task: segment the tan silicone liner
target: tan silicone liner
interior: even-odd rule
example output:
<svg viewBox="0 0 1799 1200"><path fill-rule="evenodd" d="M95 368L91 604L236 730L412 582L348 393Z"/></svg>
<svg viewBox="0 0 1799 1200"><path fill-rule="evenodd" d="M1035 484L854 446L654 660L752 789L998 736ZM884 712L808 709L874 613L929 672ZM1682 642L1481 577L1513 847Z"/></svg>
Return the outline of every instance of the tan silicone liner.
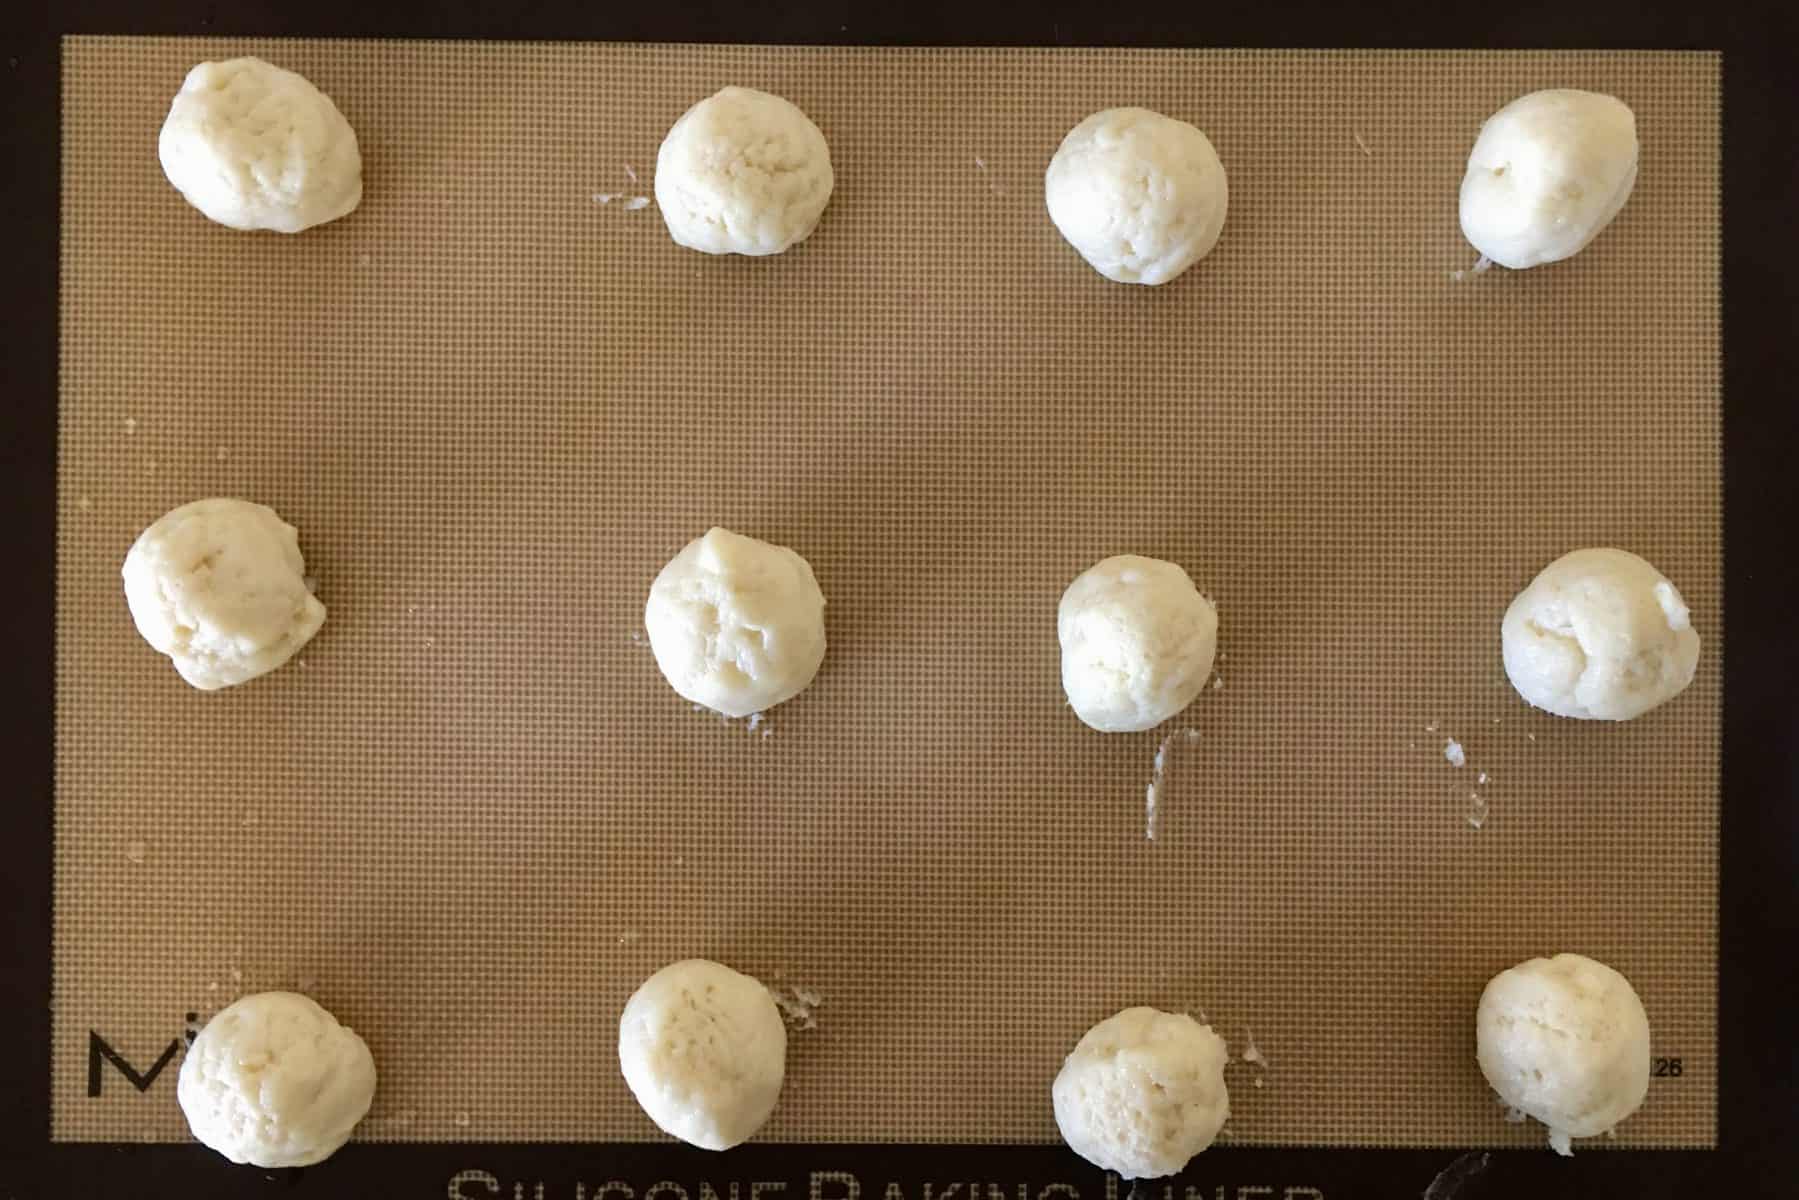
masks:
<svg viewBox="0 0 1799 1200"><path fill-rule="evenodd" d="M1133 1002L1203 1011L1239 1056L1252 1039L1267 1061L1229 1069L1237 1144L1540 1145L1542 1129L1507 1124L1474 1065L1472 1011L1487 978L1523 957L1574 949L1622 969L1645 998L1658 1058L1681 1059L1613 1144L1698 1147L1715 1141L1720 572L1719 58L1702 54L939 50L81 39L64 45L53 1132L56 1139L182 1139L171 1069L140 1095L111 1065L88 1097L90 1032L141 1071L198 1016L252 990L303 987L369 1040L382 1074L364 1138L409 1140L656 1138L616 1070L616 1015L637 982L666 961L699 954L822 997L814 1030L796 1030L771 1140L1044 1141L1055 1138L1048 1082L1090 1023ZM296 525L330 619L294 664L232 692L193 692L133 632L117 570L136 533L168 508L213 494L264 501ZM335 99L360 135L367 192L354 215L297 237L238 234L206 222L162 178L156 131L189 65L243 52L299 70ZM1677 581L1707 642L1696 681L1676 703L1625 726L1568 723L1527 710L1502 677L1497 625L1510 596L1552 557L1591 543L1635 549ZM828 594L829 655L814 685L755 729L695 712L665 686L641 637L641 603L659 565L712 523L799 549ZM1642 177L1617 223L1573 263L1452 283L1476 258L1457 230L1456 187L1481 120L1518 94L1558 84L1616 93L1637 111ZM1230 216L1218 249L1180 281L1154 289L1109 284L1086 267L1045 218L1041 173L1065 130L1099 107L1150 106L1204 128L1230 173ZM1053 615L1062 588L1093 560L1125 550L1181 562L1221 611L1220 682L1173 724L1157 841L1144 839L1144 801L1160 736L1093 734L1063 704ZM796 101L829 137L838 188L814 238L773 260L715 259L675 247L648 196L660 137L690 103L731 82Z"/></svg>

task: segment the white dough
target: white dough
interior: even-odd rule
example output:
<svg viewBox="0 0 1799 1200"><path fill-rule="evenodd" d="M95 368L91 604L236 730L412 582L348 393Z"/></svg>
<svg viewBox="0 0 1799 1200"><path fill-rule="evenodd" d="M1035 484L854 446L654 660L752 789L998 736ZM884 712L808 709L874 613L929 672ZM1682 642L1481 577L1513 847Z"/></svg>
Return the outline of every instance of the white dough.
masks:
<svg viewBox="0 0 1799 1200"><path fill-rule="evenodd" d="M1212 250L1223 228L1228 200L1225 171L1208 137L1194 126L1146 109L1125 107L1101 111L1083 120L1067 134L1045 172L1045 200L1051 219L1063 236L1098 273L1117 282L1157 285L1171 281Z"/></svg>
<svg viewBox="0 0 1799 1200"><path fill-rule="evenodd" d="M1595 548L1572 551L1548 565L1513 601L1502 620L1502 651L1506 673L1521 696L1534 706L1563 717L1619 721L1633 718L1677 696L1694 678L1701 642L1678 590L1652 564L1622 549Z"/></svg>
<svg viewBox="0 0 1799 1200"><path fill-rule="evenodd" d="M325 621L326 608L309 590L297 532L268 507L237 499L207 499L186 504L166 514L145 530L128 552L122 571L127 603L140 634L156 650L170 657L182 678L197 689L212 690L244 683L281 666L309 641Z"/></svg>
<svg viewBox="0 0 1799 1200"><path fill-rule="evenodd" d="M293 233L343 217L357 207L361 197L361 159L356 135L334 103L303 77L254 57L203 63L191 69L174 101L159 138L159 156L166 176L192 205L215 222L237 229Z"/></svg>
<svg viewBox="0 0 1799 1200"><path fill-rule="evenodd" d="M1052 1087L1055 1116L1063 1139L1081 1158L1128 1179L1166 1177L1177 1173L1212 1143L1230 1113L1224 1070L1230 1054L1223 1039L1189 1016L1165 1013L1149 1007L1133 1007L1092 1026L1068 1056Z"/></svg>
<svg viewBox="0 0 1799 1200"><path fill-rule="evenodd" d="M1571 1153L1570 1138L1602 1135L1636 1111L1647 1095L1650 1067L1650 1031L1644 1007L1628 980L1612 968L1579 955L1562 953L1551 959L1535 958L1495 975L1482 994L1477 1011L1477 1058L1483 1075L1507 1105L1548 1126L1550 1145L1563 1155Z"/></svg>
<svg viewBox="0 0 1799 1200"><path fill-rule="evenodd" d="M716 962L693 958L670 965L653 974L630 998L620 1019L619 1054L622 1073L636 1101L659 1128L682 1141L709 1150L725 1150L748 1139L766 1122L778 1099L784 1078L786 1031L778 1007L763 983Z"/></svg>
<svg viewBox="0 0 1799 1200"><path fill-rule="evenodd" d="M1633 110L1613 97L1570 88L1529 93L1501 109L1484 124L1473 147L1460 193L1460 221L1465 236L1481 254L1505 267L1523 269L1568 258L1582 249L1612 221L1630 196L1637 174L1638 150Z"/></svg>
<svg viewBox="0 0 1799 1200"><path fill-rule="evenodd" d="M268 1168L307 1166L324 1160L342 1146L370 1107L376 1085L376 1069L364 1040L306 996L288 992L268 992L243 997L214 1016L189 1047L179 1073L176 1098L196 1139L233 1161Z"/></svg>
<svg viewBox="0 0 1799 1200"><path fill-rule="evenodd" d="M683 697L733 718L761 712L800 693L814 678L825 654L824 598L807 561L792 550L715 527L687 545L662 569L651 588L644 615L645 627L658 666L673 689Z"/></svg>
<svg viewBox="0 0 1799 1200"><path fill-rule="evenodd" d="M1082 721L1100 732L1130 732L1150 729L1185 709L1205 686L1215 658L1218 620L1213 604L1201 596L1184 570L1171 562L1124 554L1102 560L1072 581L1061 598L1057 622L1063 684L1069 703Z"/></svg>
<svg viewBox="0 0 1799 1200"><path fill-rule="evenodd" d="M810 236L833 192L834 178L827 142L817 126L796 106L782 97L751 89L728 87L692 106L670 129L658 152L653 191L672 239L682 246L712 254L770 255L780 253Z"/></svg>

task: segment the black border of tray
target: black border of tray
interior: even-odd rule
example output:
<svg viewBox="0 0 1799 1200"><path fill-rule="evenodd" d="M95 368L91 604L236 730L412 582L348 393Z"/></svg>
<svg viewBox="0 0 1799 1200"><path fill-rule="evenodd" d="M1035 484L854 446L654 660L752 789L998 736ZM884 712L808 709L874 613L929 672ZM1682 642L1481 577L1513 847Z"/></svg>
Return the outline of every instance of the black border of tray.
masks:
<svg viewBox="0 0 1799 1200"><path fill-rule="evenodd" d="M1454 1150L1213 1148L1165 1192L1146 1185L1138 1200L1345 1200L1425 1196L1430 1200L1799 1198L1799 1047L1788 1016L1799 988L1799 473L1787 459L1799 446L1799 153L1799 5L1771 0L1515 0L1511 5L1412 0L1274 2L992 5L754 0L733 3L362 3L322 0L286 7L263 0L153 5L124 0L74 0L7 14L0 42L8 171L0 186L9 238L0 452L0 558L13 582L0 593L4 674L0 753L14 781L0 805L0 904L13 932L0 969L0 1196L7 1200L73 1197L465 1197L469 1200L713 1200L848 1200L923 1200L1127 1200L1133 1190L1055 1146L747 1145L718 1156L667 1144L351 1145L321 1167L277 1173L233 1166L198 1145L51 1144L48 1139L53 632L61 35L119 34L787 43L791 44L1696 49L1724 52L1724 357L1725 625L1720 994L1720 1146L1713 1151L1587 1151L1568 1161L1541 1150L1462 1154Z"/></svg>

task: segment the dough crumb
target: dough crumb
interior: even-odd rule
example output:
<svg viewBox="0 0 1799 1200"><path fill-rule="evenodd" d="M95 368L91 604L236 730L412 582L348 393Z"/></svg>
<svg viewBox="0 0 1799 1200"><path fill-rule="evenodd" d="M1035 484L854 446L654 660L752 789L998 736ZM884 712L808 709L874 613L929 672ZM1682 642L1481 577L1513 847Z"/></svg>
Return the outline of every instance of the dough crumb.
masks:
<svg viewBox="0 0 1799 1200"><path fill-rule="evenodd" d="M1006 193L993 177L984 158L976 154L973 158L974 164L987 183L990 192L997 196L1004 196Z"/></svg>
<svg viewBox="0 0 1799 1200"><path fill-rule="evenodd" d="M1424 727L1424 732L1431 733L1435 733L1439 731L1440 726L1438 722L1433 720Z"/></svg>
<svg viewBox="0 0 1799 1200"><path fill-rule="evenodd" d="M796 1030L809 1031L818 1029L817 1010L825 1004L822 995L815 990L799 985L777 983L768 989L788 1026Z"/></svg>
<svg viewBox="0 0 1799 1200"><path fill-rule="evenodd" d="M759 712L749 714L747 727L748 731L752 733L756 732L763 721L763 714Z"/></svg>
<svg viewBox="0 0 1799 1200"><path fill-rule="evenodd" d="M637 183L639 180L637 173L629 163L623 164L623 169L630 182Z"/></svg>
<svg viewBox="0 0 1799 1200"><path fill-rule="evenodd" d="M126 849L126 856L129 861L135 864L142 864L147 859L147 844L140 840L130 842Z"/></svg>
<svg viewBox="0 0 1799 1200"><path fill-rule="evenodd" d="M1268 1066L1268 1061L1255 1042L1252 1031L1246 1029L1245 1034L1247 1044L1242 1054L1242 1059L1245 1063L1259 1065L1264 1067Z"/></svg>
<svg viewBox="0 0 1799 1200"><path fill-rule="evenodd" d="M137 420L133 417L126 417L123 422L125 430L127 434L133 434L137 431L138 424Z"/></svg>
<svg viewBox="0 0 1799 1200"><path fill-rule="evenodd" d="M1366 157L1373 158L1372 152L1368 144L1360 133L1357 132L1353 134L1353 138L1356 145Z"/></svg>
<svg viewBox="0 0 1799 1200"><path fill-rule="evenodd" d="M1477 261L1473 268L1466 270L1455 270L1448 273L1451 280L1456 283L1461 283L1490 269L1494 262L1483 254Z"/></svg>
<svg viewBox="0 0 1799 1200"><path fill-rule="evenodd" d="M1443 752L1445 758L1453 767L1460 768L1465 767L1467 762L1465 750L1461 744L1451 737L1446 743Z"/></svg>
<svg viewBox="0 0 1799 1200"><path fill-rule="evenodd" d="M641 931L633 929L627 929L619 934L617 940L618 944L623 945L629 945L638 942L642 937Z"/></svg>
<svg viewBox="0 0 1799 1200"><path fill-rule="evenodd" d="M457 1112L452 1118L453 1123L459 1127L468 1127L471 1122L470 1114L466 1112Z"/></svg>
<svg viewBox="0 0 1799 1200"><path fill-rule="evenodd" d="M1154 759L1152 780L1146 790L1146 839L1153 841L1157 836L1160 792L1167 769L1169 749L1177 739L1189 742L1198 742L1200 734L1194 729L1182 729L1169 734L1163 738L1159 745Z"/></svg>
<svg viewBox="0 0 1799 1200"><path fill-rule="evenodd" d="M616 201L621 202L621 207L628 211L636 211L647 207L650 201L647 196L618 193L595 193L591 196L593 201L603 206L608 205Z"/></svg>

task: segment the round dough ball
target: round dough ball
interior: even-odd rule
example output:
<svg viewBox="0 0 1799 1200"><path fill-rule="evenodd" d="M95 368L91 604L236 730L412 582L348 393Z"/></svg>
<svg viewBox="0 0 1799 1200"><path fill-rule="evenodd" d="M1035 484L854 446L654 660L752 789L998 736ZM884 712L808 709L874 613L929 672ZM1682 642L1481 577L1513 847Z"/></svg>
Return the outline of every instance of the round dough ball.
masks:
<svg viewBox="0 0 1799 1200"><path fill-rule="evenodd" d="M1582 249L1612 221L1628 199L1637 176L1638 150L1633 110L1613 97L1569 88L1529 93L1498 111L1483 125L1471 153L1460 193L1460 222L1465 236L1481 254L1505 267L1523 269L1568 258Z"/></svg>
<svg viewBox="0 0 1799 1200"><path fill-rule="evenodd" d="M683 697L733 718L762 712L800 693L814 678L825 654L824 597L806 560L792 550L715 527L683 548L661 571L651 587L643 621L657 664L670 685Z"/></svg>
<svg viewBox="0 0 1799 1200"><path fill-rule="evenodd" d="M1063 687L1078 718L1100 732L1132 732L1152 728L1183 710L1203 689L1215 659L1218 618L1215 610L1180 566L1166 561L1132 555L1108 557L1078 576L1063 593L1058 612Z"/></svg>
<svg viewBox="0 0 1799 1200"><path fill-rule="evenodd" d="M1622 549L1594 548L1573 551L1548 565L1513 601L1502 620L1502 650L1506 673L1519 694L1534 706L1563 717L1620 721L1633 718L1677 696L1694 678L1701 640L1691 625L1688 610L1675 586L1648 562Z"/></svg>
<svg viewBox="0 0 1799 1200"><path fill-rule="evenodd" d="M343 217L357 207L361 198L361 160L356 135L333 101L301 76L251 56L194 66L176 97L160 133L159 155L166 177L196 209L215 222L237 229L293 233Z"/></svg>
<svg viewBox="0 0 1799 1200"><path fill-rule="evenodd" d="M781 253L812 234L835 186L828 145L818 127L796 106L782 97L751 89L727 87L691 107L672 127L659 148L653 192L672 239L682 246L712 254L768 255Z"/></svg>
<svg viewBox="0 0 1799 1200"><path fill-rule="evenodd" d="M1116 282L1157 285L1172 281L1213 249L1223 227L1228 200L1226 174L1208 137L1194 126L1146 109L1125 107L1097 112L1068 132L1045 172L1045 198L1050 217L1063 236L1097 272Z"/></svg>
<svg viewBox="0 0 1799 1200"><path fill-rule="evenodd" d="M376 1084L376 1068L365 1042L307 996L288 992L268 992L243 997L215 1015L190 1045L178 1075L177 1100L196 1139L233 1161L267 1168L302 1167L322 1161L342 1146L370 1107Z"/></svg>
<svg viewBox="0 0 1799 1200"><path fill-rule="evenodd" d="M630 998L620 1019L619 1054L622 1073L636 1101L658 1127L679 1140L709 1150L725 1150L748 1139L764 1124L778 1101L785 1070L786 1030L774 999L760 982L714 961L693 958L670 965L653 974Z"/></svg>
<svg viewBox="0 0 1799 1200"><path fill-rule="evenodd" d="M127 554L122 571L126 600L139 632L154 649L169 656L184 681L206 691L241 684L280 667L309 641L325 621L326 607L309 591L297 531L268 507L237 499L207 499L186 504L166 514L143 532Z"/></svg>
<svg viewBox="0 0 1799 1200"><path fill-rule="evenodd" d="M1223 1039L1185 1014L1168 1014L1149 1007L1133 1007L1092 1026L1068 1056L1052 1087L1055 1116L1063 1139L1081 1158L1128 1179L1166 1177L1177 1173L1211 1144L1230 1113L1224 1073L1229 1051Z"/></svg>
<svg viewBox="0 0 1799 1200"><path fill-rule="evenodd" d="M1535 958L1495 975L1484 991L1477 1010L1477 1057L1482 1074L1506 1104L1548 1126L1550 1145L1560 1154L1571 1154L1570 1138L1603 1135L1638 1109L1647 1094L1650 1066L1650 1031L1643 1005L1629 982L1613 968L1579 955L1562 953L1551 959Z"/></svg>

